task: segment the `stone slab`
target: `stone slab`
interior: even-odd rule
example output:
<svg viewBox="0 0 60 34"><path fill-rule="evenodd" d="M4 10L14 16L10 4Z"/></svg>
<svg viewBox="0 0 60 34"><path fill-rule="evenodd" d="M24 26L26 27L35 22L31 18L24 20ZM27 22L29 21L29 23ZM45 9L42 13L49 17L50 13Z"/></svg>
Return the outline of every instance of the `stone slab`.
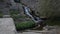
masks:
<svg viewBox="0 0 60 34"><path fill-rule="evenodd" d="M0 18L0 34L15 34L15 30L16 32L15 28L14 23L12 18Z"/></svg>

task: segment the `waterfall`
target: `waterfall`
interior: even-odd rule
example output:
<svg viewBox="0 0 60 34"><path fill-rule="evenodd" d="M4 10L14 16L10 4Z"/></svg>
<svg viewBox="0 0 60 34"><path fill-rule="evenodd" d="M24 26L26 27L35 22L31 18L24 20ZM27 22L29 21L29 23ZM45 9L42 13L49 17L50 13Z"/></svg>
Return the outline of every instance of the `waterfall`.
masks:
<svg viewBox="0 0 60 34"><path fill-rule="evenodd" d="M31 11L29 7L25 6L23 6L24 12L27 16L31 17L32 20L36 23L43 21L43 20L36 16L34 18L33 15L29 12Z"/></svg>
<svg viewBox="0 0 60 34"><path fill-rule="evenodd" d="M21 3L22 6L24 10L24 12L27 16L31 17L32 20L36 23L43 21L42 19L32 14L31 13L30 11L32 10L23 3L19 1L21 0L13 0L17 3ZM34 16L35 16L35 17L34 18Z"/></svg>

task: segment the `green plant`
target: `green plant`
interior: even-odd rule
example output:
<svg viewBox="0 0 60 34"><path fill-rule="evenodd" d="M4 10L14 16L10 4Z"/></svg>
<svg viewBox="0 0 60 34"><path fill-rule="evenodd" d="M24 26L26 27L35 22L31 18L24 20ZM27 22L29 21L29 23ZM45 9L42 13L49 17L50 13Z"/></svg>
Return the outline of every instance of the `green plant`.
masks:
<svg viewBox="0 0 60 34"><path fill-rule="evenodd" d="M17 30L22 30L31 28L35 26L35 23L32 21L27 21L20 23L16 23L15 25Z"/></svg>
<svg viewBox="0 0 60 34"><path fill-rule="evenodd" d="M10 14L11 16L14 20L20 17L19 15L18 17L19 12L16 10L10 10Z"/></svg>

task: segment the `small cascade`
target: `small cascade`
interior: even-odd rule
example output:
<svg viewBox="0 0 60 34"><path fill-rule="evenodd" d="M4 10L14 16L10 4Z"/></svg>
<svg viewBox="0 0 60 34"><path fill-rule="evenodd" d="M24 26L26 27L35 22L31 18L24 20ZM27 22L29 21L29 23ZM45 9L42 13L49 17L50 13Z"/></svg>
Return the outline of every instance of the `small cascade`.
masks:
<svg viewBox="0 0 60 34"><path fill-rule="evenodd" d="M34 21L36 23L44 21L40 18L32 14L31 14L32 11L31 11L31 9L24 4L24 3L20 2L20 0L14 0L14 2L16 2L16 3L21 3L22 6L24 10L24 13ZM31 11L31 12L30 11ZM33 13L34 13L34 12Z"/></svg>
<svg viewBox="0 0 60 34"><path fill-rule="evenodd" d="M29 17L36 23L44 21L42 19L32 14L31 15L31 11L30 8L26 6L22 6L24 10L24 13Z"/></svg>

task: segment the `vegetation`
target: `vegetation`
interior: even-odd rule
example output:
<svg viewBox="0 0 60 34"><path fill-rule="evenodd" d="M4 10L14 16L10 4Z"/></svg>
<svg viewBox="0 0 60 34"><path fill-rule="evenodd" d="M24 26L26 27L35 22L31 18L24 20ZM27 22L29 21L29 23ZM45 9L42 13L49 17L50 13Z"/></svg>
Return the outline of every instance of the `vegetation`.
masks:
<svg viewBox="0 0 60 34"><path fill-rule="evenodd" d="M42 5L39 7L41 8L39 12L39 15L45 17L45 16L49 18L44 22L48 25L53 25L51 26L55 25L59 25L60 27L60 16L59 18L60 14L59 16L60 12L59 7L58 8L59 3L58 5L54 3L56 2L53 0L54 1L50 0L43 0L41 1L46 1L41 3ZM30 21L25 21L27 22L16 23L15 25L17 30L21 30L33 27L35 25L34 22ZM18 11L14 10L12 11L11 12L11 16L14 20L20 18L24 18L24 16L19 16L18 14L20 13ZM57 0L56 3L58 3ZM56 5L57 5L57 6L56 7ZM57 16L57 17L56 18L56 16Z"/></svg>
<svg viewBox="0 0 60 34"><path fill-rule="evenodd" d="M10 14L12 15L15 14L15 15L19 14L19 11L15 10L10 10Z"/></svg>
<svg viewBox="0 0 60 34"><path fill-rule="evenodd" d="M15 10L11 10L10 13L11 17L15 20L19 18L25 18L25 16L20 16L19 13L20 15L19 11Z"/></svg>
<svg viewBox="0 0 60 34"><path fill-rule="evenodd" d="M17 31L26 29L31 28L35 26L35 23L32 21L24 21L26 22L17 23L15 24Z"/></svg>
<svg viewBox="0 0 60 34"><path fill-rule="evenodd" d="M25 21L23 22L15 23L15 24L17 31L26 29L33 28L35 25L36 24L32 21ZM46 19L45 23L48 25L53 25L51 26L55 25L59 25L60 27L60 17L53 16L55 17L49 17L47 21ZM10 13L12 18L15 20L21 18L25 18L25 16L21 16L17 15L20 13L18 11L14 10L13 9ZM41 29L39 30L43 29L41 27L35 30Z"/></svg>

